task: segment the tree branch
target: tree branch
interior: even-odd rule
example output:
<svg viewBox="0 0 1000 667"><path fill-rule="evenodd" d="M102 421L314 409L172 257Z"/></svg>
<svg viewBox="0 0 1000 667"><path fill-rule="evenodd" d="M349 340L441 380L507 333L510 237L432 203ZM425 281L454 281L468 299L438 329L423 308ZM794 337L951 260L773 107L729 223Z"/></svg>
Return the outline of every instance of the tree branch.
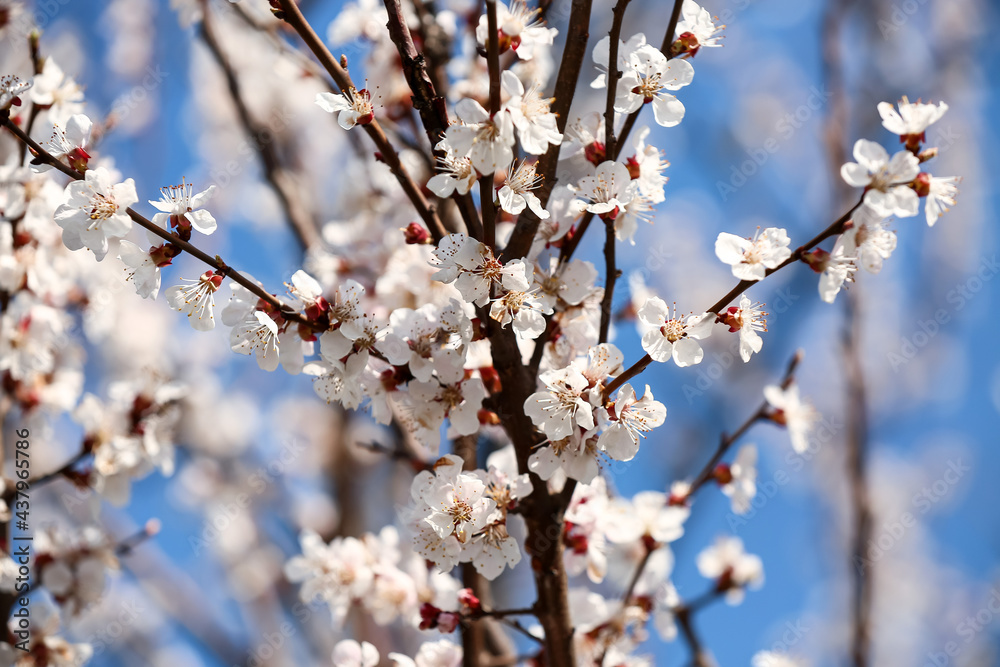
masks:
<svg viewBox="0 0 1000 667"><path fill-rule="evenodd" d="M719 446L711 458L691 484L687 493L688 497L692 496L696 491L712 478L715 468L731 447L758 421L767 417L769 405L766 399L752 415L739 426L731 435L721 434ZM803 350L798 350L793 356L788 365L781 383L782 389L787 389L793 381L795 372L803 357Z"/></svg>
<svg viewBox="0 0 1000 667"><path fill-rule="evenodd" d="M412 179L377 120L373 120L363 126L365 132L371 137L379 152L377 156L389 167L427 227L436 242L448 233L433 207L429 205L420 188ZM279 0L282 11L282 18L296 31L334 80L341 91L348 91L355 87L346 69L339 64L307 21L294 0Z"/></svg>
<svg viewBox="0 0 1000 667"><path fill-rule="evenodd" d="M564 133L582 65L587 49L592 0L573 0L567 30L566 40L554 90L554 100L550 108L557 117L557 129ZM525 211L518 219L503 254L506 260L523 257L527 254L541 221L531 211ZM561 145L551 145L537 163L537 173L542 176L541 186L535 191L543 207L546 205L556 180L555 176Z"/></svg>
<svg viewBox="0 0 1000 667"><path fill-rule="evenodd" d="M226 264L218 255L214 259L189 242L155 224L130 207L125 211L134 222L148 231L169 242L214 269L218 274L228 278L241 285L279 311L284 319L296 322L314 328L315 324L290 308L276 297ZM84 180L84 175L55 158L26 134L10 119L9 114L5 113L0 116L0 123L33 151L38 159L60 171L75 180Z"/></svg>
<svg viewBox="0 0 1000 667"><path fill-rule="evenodd" d="M860 199L855 205L829 226L804 245L798 248L790 257L773 269L766 269L765 278L787 266L802 259L811 249L829 237L842 233L845 224L864 200ZM607 385L604 392L605 398L631 379L640 373L652 362L652 358L647 354ZM724 296L704 312L718 313L751 286L762 281L752 281L742 280Z"/></svg>
<svg viewBox="0 0 1000 667"><path fill-rule="evenodd" d="M204 3L200 34L224 74L230 97L236 109L240 123L256 149L262 165L265 177L277 196L288 222L303 248L307 249L319 243L321 239L315 220L302 204L301 199L295 191L294 180L282 165L272 141L264 140L267 130L261 128L251 114L245 102L237 75L232 64L223 51L215 34L208 1Z"/></svg>
<svg viewBox="0 0 1000 667"><path fill-rule="evenodd" d="M605 269L605 287L602 300L599 337L599 343L607 343L612 312L612 302L615 284L621 273L616 267L616 244L615 225L613 220L605 220L605 227L606 234L604 247Z"/></svg>

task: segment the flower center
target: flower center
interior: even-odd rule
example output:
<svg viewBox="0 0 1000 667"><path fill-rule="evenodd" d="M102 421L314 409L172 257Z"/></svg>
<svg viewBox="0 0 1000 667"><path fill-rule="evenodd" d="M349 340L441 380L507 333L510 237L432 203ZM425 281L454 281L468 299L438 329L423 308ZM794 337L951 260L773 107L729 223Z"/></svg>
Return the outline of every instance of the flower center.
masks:
<svg viewBox="0 0 1000 667"><path fill-rule="evenodd" d="M672 319L665 322L660 329L662 335L672 343L673 343L681 339L684 335L684 326L682 322L676 319Z"/></svg>
<svg viewBox="0 0 1000 667"><path fill-rule="evenodd" d="M97 193L92 200L92 205L90 215L91 220L97 221L101 221L109 219L119 209L114 200L109 198L102 194Z"/></svg>

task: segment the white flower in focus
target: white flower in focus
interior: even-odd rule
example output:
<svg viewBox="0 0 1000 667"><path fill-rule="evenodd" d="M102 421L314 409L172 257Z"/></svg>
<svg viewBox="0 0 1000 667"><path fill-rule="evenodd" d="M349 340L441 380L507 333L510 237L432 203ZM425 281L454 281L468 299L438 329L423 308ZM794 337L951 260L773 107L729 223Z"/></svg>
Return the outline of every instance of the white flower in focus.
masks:
<svg viewBox="0 0 1000 667"><path fill-rule="evenodd" d="M609 424L599 438L598 447L606 452L613 460L630 461L638 451L640 442L639 438L665 422L666 408L662 403L655 401L650 388L647 384L642 399L636 399L633 387L629 384L625 384L618 391L613 407L609 409Z"/></svg>
<svg viewBox="0 0 1000 667"><path fill-rule="evenodd" d="M729 479L720 479L722 492L731 499L731 508L734 513L742 515L747 513L751 507L751 502L756 494L756 481L757 447L751 443L740 447L732 464L722 468L724 477ZM718 471L715 476L719 477Z"/></svg>
<svg viewBox="0 0 1000 667"><path fill-rule="evenodd" d="M126 266L126 280L131 280L135 286L137 294L144 298L156 299L158 294L161 282L160 266L150 252L142 250L139 246L127 240L122 240L119 245L119 258ZM162 251L163 246L151 250ZM165 261L169 263L169 258Z"/></svg>
<svg viewBox="0 0 1000 667"><path fill-rule="evenodd" d="M776 268L792 255L789 248L790 240L784 228L766 228L762 233L759 227L752 238L744 238L728 233L720 233L715 244L715 253L720 260L731 265L733 275L741 280L758 281L764 278L767 270Z"/></svg>
<svg viewBox="0 0 1000 667"><path fill-rule="evenodd" d="M948 109L948 105L942 102L937 105L919 102L911 103L905 95L898 103L898 113L889 102L882 102L878 104L877 108L882 120L883 127L889 131L900 136L901 141L906 142L908 148L916 148L925 139L925 132L928 127L942 117Z"/></svg>
<svg viewBox="0 0 1000 667"><path fill-rule="evenodd" d="M513 49L521 60L531 60L539 47L551 46L555 37L558 33L557 29L545 27L543 22L537 18L541 10L529 8L524 0L511 0L509 6L501 0L497 0L496 6L501 54L508 49ZM489 36L487 15L482 14L476 29L476 36L479 46L486 50Z"/></svg>
<svg viewBox="0 0 1000 667"><path fill-rule="evenodd" d="M566 438L550 441L547 445L539 447L529 458L529 470L551 485L554 478L560 475L588 484L595 480L599 472L597 457L599 453L594 444L596 427L585 432L576 431Z"/></svg>
<svg viewBox="0 0 1000 667"><path fill-rule="evenodd" d="M598 273L596 267L590 262L575 259L568 262L561 262L553 256L550 260L550 272L543 272L540 267L536 267L535 276L539 290L538 298L545 308L553 309L560 299L568 305L578 305L594 290L594 286Z"/></svg>
<svg viewBox="0 0 1000 667"><path fill-rule="evenodd" d="M527 207L541 220L549 219L549 213L542 208L541 202L531 190L537 188L541 180L541 176L536 174L536 164L524 161L519 164L515 161L508 168L504 185L498 190L497 195L501 208L512 215L518 215Z"/></svg>
<svg viewBox="0 0 1000 667"><path fill-rule="evenodd" d="M379 653L375 646L366 641L361 643L350 639L346 639L337 643L332 654L333 667L377 667L380 658Z"/></svg>
<svg viewBox="0 0 1000 667"><path fill-rule="evenodd" d="M694 74L694 68L687 60L679 59L670 60L657 48L649 44L644 44L628 55L628 67L624 69L622 77L618 80L614 107L615 111L628 114L636 111L647 103L652 105L655 122L664 127L673 127L680 123L685 113L684 105L674 96L664 91L676 91L692 82Z"/></svg>
<svg viewBox="0 0 1000 667"><path fill-rule="evenodd" d="M857 269L855 257L846 255L844 242L839 237L831 254L819 248L808 255L805 259L815 271L821 273L818 288L822 300L827 303L832 303L844 284L853 281L853 276Z"/></svg>
<svg viewBox="0 0 1000 667"><path fill-rule="evenodd" d="M77 114L69 118L64 129L58 125L54 125L52 135L46 146L47 151L57 160L67 156L69 165L78 171L85 171L86 165L91 156L87 153L86 148L90 140L92 125L92 121L85 114ZM43 162L31 165L33 170L40 173L45 172L52 168L50 164Z"/></svg>
<svg viewBox="0 0 1000 667"><path fill-rule="evenodd" d="M785 425L788 431L794 451L801 454L809 450L809 437L820 419L820 415L812 405L801 400L797 384L792 383L786 389L776 385L767 385L763 391L765 399L776 411L769 417L777 423Z"/></svg>
<svg viewBox="0 0 1000 667"><path fill-rule="evenodd" d="M365 125L371 123L374 118L374 110L371 98L367 89L358 90L352 87L338 94L327 92L316 94L315 102L320 108L329 113L338 113L338 123L344 130L350 130L356 125Z"/></svg>
<svg viewBox="0 0 1000 667"><path fill-rule="evenodd" d="M408 393L413 405L412 418L416 424L415 436L424 444L433 450L437 449L440 439L440 429L445 417L450 423L449 434L472 435L478 432L480 425L478 413L487 394L481 378L473 377L460 381L444 384L436 378L429 382L411 381L408 386Z"/></svg>
<svg viewBox="0 0 1000 667"><path fill-rule="evenodd" d="M430 509L430 514L423 520L439 537L444 538L453 535L463 544L471 540L485 526L497 504L486 496L486 485L474 474L464 472L462 459L454 455L445 455L434 466L434 473L421 474L413 481L413 488L418 490L419 496Z"/></svg>
<svg viewBox="0 0 1000 667"><path fill-rule="evenodd" d="M599 165L592 176L587 176L580 179L576 188L577 196L587 201L585 208L589 212L602 216L608 216L613 219L635 199L640 184L633 180L627 168L619 162L607 161Z"/></svg>
<svg viewBox="0 0 1000 667"><path fill-rule="evenodd" d="M508 112L517 131L521 146L525 152L534 155L543 155L551 145L559 145L562 141L562 134L558 131L556 115L549 110L553 98L542 98L537 84L526 91L521 81L513 72L506 70L501 73L503 90L511 97L503 106Z"/></svg>
<svg viewBox="0 0 1000 667"><path fill-rule="evenodd" d="M534 425L544 433L549 440L556 441L569 437L576 428L591 429L595 426L592 408L582 395L589 385L587 378L573 367L543 372L539 378L547 389L536 392L527 398L524 405L525 414L531 418Z"/></svg>
<svg viewBox="0 0 1000 667"><path fill-rule="evenodd" d="M683 53L685 57L694 57L701 47L720 47L721 31L727 26L715 24L710 13L693 0L685 0L682 9L682 15L677 24L676 31L680 48L675 44L672 50L676 56Z"/></svg>
<svg viewBox="0 0 1000 667"><path fill-rule="evenodd" d="M440 198L447 198L456 192L461 195L466 195L477 181L477 176L469 157L457 156L450 152L445 157L438 157L438 168L439 172L430 178L427 183L427 188Z"/></svg>
<svg viewBox="0 0 1000 667"><path fill-rule="evenodd" d="M315 394L328 403L339 403L348 409L356 410L365 398L363 388L358 380L365 368L366 359L360 355L349 355L346 362L336 361L310 362L304 365L302 372L313 377L313 386Z"/></svg>
<svg viewBox="0 0 1000 667"><path fill-rule="evenodd" d="M201 331L208 331L214 328L215 324L214 315L214 295L221 285L223 277L210 270L204 273L198 280L187 280L188 285L179 285L168 288L164 295L170 308L187 313L189 322L194 329Z"/></svg>
<svg viewBox="0 0 1000 667"><path fill-rule="evenodd" d="M595 45L592 52L592 59L600 73L590 85L592 89L607 88L607 73L609 68L610 50L610 35L605 35ZM629 56L647 42L644 33L637 33L624 42L619 39L618 60L618 70L624 72L629 68ZM592 121L588 123L593 130L590 134L594 141L600 141L603 149L603 118L600 113L595 113Z"/></svg>
<svg viewBox="0 0 1000 667"><path fill-rule="evenodd" d="M843 178L851 187L865 187L864 203L873 208L878 215L884 216L896 215L900 217L911 217L917 214L919 206L919 197L910 184L920 172L919 159L907 150L899 151L890 158L887 152L880 144L864 139L860 139L855 143L853 154L857 162L844 164L840 170Z"/></svg>
<svg viewBox="0 0 1000 667"><path fill-rule="evenodd" d="M533 340L540 336L547 326L543 315L551 313L552 309L547 309L537 297L535 291L526 292L512 291L507 291L499 297L493 300L490 311L490 317L500 323L503 328L513 321L513 327L520 339Z"/></svg>
<svg viewBox="0 0 1000 667"><path fill-rule="evenodd" d="M261 369L268 371L275 371L279 362L279 352L278 327L275 321L263 311L255 310L242 322L230 331L230 343L232 351L247 355L254 353L258 364Z"/></svg>
<svg viewBox="0 0 1000 667"><path fill-rule="evenodd" d="M216 189L214 184L198 194L193 194L193 185L182 181L181 185L161 188L161 199L157 201L150 200L149 203L160 212L154 215L152 222L162 228L183 230L188 227L209 236L217 229L217 222L210 212L201 209L214 194ZM151 243L161 243L163 239L148 232Z"/></svg>
<svg viewBox="0 0 1000 667"><path fill-rule="evenodd" d="M463 234L457 233L443 238L432 253L437 260L434 266L438 270L431 278L446 283L455 282L455 286L466 300L479 306L483 306L489 301L491 288L495 285L510 291L525 292L529 291L531 274L523 260L517 259L509 261L506 265L500 264L489 247Z"/></svg>
<svg viewBox="0 0 1000 667"><path fill-rule="evenodd" d="M764 580L763 564L759 557L745 552L743 542L737 537L720 536L713 545L702 551L697 557L696 564L699 571L704 577L716 580L720 589L726 591L726 601L730 604L739 604L744 596L744 589L748 586L755 588L762 587Z"/></svg>
<svg viewBox="0 0 1000 667"><path fill-rule="evenodd" d="M743 361L748 363L752 353L759 353L762 348L762 339L758 332L767 332L766 321L767 312L762 311L763 303L752 303L744 293L741 297L739 307L729 307L725 313L718 318L721 322L730 326L730 333L739 332L740 344L740 354Z"/></svg>
<svg viewBox="0 0 1000 667"><path fill-rule="evenodd" d="M509 113L502 110L493 117L475 100L466 98L459 101L455 107L456 114L462 123L448 126L445 137L436 147L452 150L457 156L468 156L474 168L482 175L487 175L506 168L514 158L513 147L515 142L513 121Z"/></svg>
<svg viewBox="0 0 1000 667"><path fill-rule="evenodd" d="M661 151L654 146L645 143L651 128L643 127L636 134L633 140L635 155L627 160L628 167L632 176L639 183L639 193L644 196L652 204L663 202L665 198L664 186L668 179L662 173L670 165L669 161L665 160Z"/></svg>
<svg viewBox="0 0 1000 667"><path fill-rule="evenodd" d="M651 297L639 310L637 314L640 321L653 328L644 334L641 342L644 350L655 361L664 362L672 358L680 368L700 363L704 355L702 348L697 341L709 337L715 320L714 313L706 313L699 315L691 315L686 318L676 316L676 304L672 313L664 301L657 297Z"/></svg>
<svg viewBox="0 0 1000 667"><path fill-rule="evenodd" d="M132 223L126 209L138 201L133 180L129 179L120 184L112 184L110 171L102 167L86 171L84 180L74 181L67 185L65 192L66 201L55 210L54 220L63 230L63 243L71 250L78 250L85 247L93 251L98 262L104 259L109 249L109 238L123 238L131 229Z"/></svg>

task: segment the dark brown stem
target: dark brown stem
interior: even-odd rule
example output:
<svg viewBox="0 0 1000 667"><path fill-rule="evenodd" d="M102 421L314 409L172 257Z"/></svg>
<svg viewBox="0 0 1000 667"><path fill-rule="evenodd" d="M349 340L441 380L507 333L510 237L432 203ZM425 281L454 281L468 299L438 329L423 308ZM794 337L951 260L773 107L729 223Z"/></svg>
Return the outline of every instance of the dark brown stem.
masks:
<svg viewBox="0 0 1000 667"><path fill-rule="evenodd" d="M592 0L573 0L567 30L566 39L554 90L554 99L550 110L557 115L557 126L560 132L564 132L583 62L588 52L589 28ZM504 252L505 259L521 258L527 254L541 221L529 211L525 211L518 219ZM536 193L542 205L546 205L556 180L555 176L561 144L551 146L538 162L536 172L542 176L542 182Z"/></svg>
<svg viewBox="0 0 1000 667"><path fill-rule="evenodd" d="M478 667L485 652L485 630L483 622L470 618L463 622L461 635L463 651L463 667ZM477 469L477 435L459 437L454 444L454 451L463 461L463 469L470 471ZM463 586L472 590L473 594L480 600L488 593L488 583L477 571L472 563L462 563L461 568L461 574Z"/></svg>
<svg viewBox="0 0 1000 667"><path fill-rule="evenodd" d="M605 220L605 227L606 234L604 247L605 269L605 287L602 301L599 340L599 344L607 342L612 312L612 303L615 284L620 273L616 265L616 238L613 220Z"/></svg>
<svg viewBox="0 0 1000 667"><path fill-rule="evenodd" d="M716 451L691 484L688 493L688 497L692 496L696 491L712 478L715 468L732 446L758 421L766 418L769 412L769 404L765 400L753 414L740 425L733 433L728 435L724 433L720 435L720 441ZM794 374L803 357L802 351L798 350L793 356L788 365L781 383L782 389L787 389L794 380Z"/></svg>
<svg viewBox="0 0 1000 667"><path fill-rule="evenodd" d="M378 149L377 157L383 161L390 169L427 227L435 241L439 241L447 232L435 210L427 201L422 192L401 162L398 154L376 119L362 126ZM333 56L305 18L294 0L280 0L283 18L299 35L322 65L332 77L341 91L348 91L355 87L348 73Z"/></svg>
<svg viewBox="0 0 1000 667"><path fill-rule="evenodd" d="M686 606L682 606L673 611L682 634L692 653L692 662L695 667L710 667L712 663L710 658L695 630L692 617L692 609Z"/></svg>
<svg viewBox="0 0 1000 667"><path fill-rule="evenodd" d="M485 0L488 30L487 47L487 61L489 77L489 110L491 117L500 112L501 102L501 87L499 53L499 42L496 0Z"/></svg>
<svg viewBox="0 0 1000 667"><path fill-rule="evenodd" d="M630 0L618 0L612 11L613 16L611 29L609 35L609 48L605 112L605 144L606 154L611 160L617 155L614 128L615 113L614 106L616 96L617 84L622 75L618 66L619 44L625 11Z"/></svg>
<svg viewBox="0 0 1000 667"><path fill-rule="evenodd" d="M872 537L873 515L866 480L866 466L868 435L868 417L863 369L859 351L861 333L858 289L853 289L847 295L848 311L843 340L846 377L847 425L847 472L850 484L853 530L850 564L853 581L851 658L854 667L866 667L869 663L871 640L871 622L873 595L873 565L867 558L867 546Z"/></svg>
<svg viewBox="0 0 1000 667"><path fill-rule="evenodd" d="M853 207L807 243L792 253L790 257L773 269L766 269L765 278L787 266L802 259L810 250L823 241L842 232L845 224L864 200L860 199ZM604 393L605 399L622 385L640 373L652 362L652 358L647 354L627 369L606 387ZM751 286L760 282L743 280L704 312L718 313Z"/></svg>
<svg viewBox="0 0 1000 667"><path fill-rule="evenodd" d="M433 78L428 70L426 58L417 50L410 32L399 0L384 0L388 16L387 26L390 38L397 47L404 75L412 93L411 100L420 117L431 146L436 146L443 137L449 123L446 102L435 86ZM452 197L466 226L466 231L475 238L482 239L481 221L470 194L462 195L455 191ZM443 158L443 153L435 151L435 156ZM423 2L417 2L418 7Z"/></svg>
<svg viewBox="0 0 1000 667"><path fill-rule="evenodd" d="M47 484L72 472L76 465L89 455L86 450L81 450L62 466L58 469L34 479L28 480L29 488L36 488Z"/></svg>
<svg viewBox="0 0 1000 667"><path fill-rule="evenodd" d="M529 474L534 488L540 490L524 499L522 511L527 527L526 550L530 557L537 591L536 613L544 632L546 667L575 667L572 624L568 598L568 583L563 557L563 515L567 502L566 498L553 496L548 493L546 483L528 470L528 460L534 448L541 440L524 408L525 401L535 389L535 378L525 370L514 332L509 328L497 328L490 337L494 362L503 386L500 409L503 426L514 444L519 472Z"/></svg>
<svg viewBox="0 0 1000 667"><path fill-rule="evenodd" d="M493 175L489 174L481 177L479 180L480 196L483 222L483 243L495 252L496 244L496 219L497 215L496 206L494 202L494 191L493 187L494 179Z"/></svg>
<svg viewBox="0 0 1000 667"><path fill-rule="evenodd" d="M236 72L231 62L223 51L215 33L214 24L208 2L204 2L201 35L224 75L229 93L241 125L256 149L266 179L274 191L293 231L305 250L321 242L315 219L302 204L302 198L295 191L295 179L282 165L269 131L261 127L252 116L246 104Z"/></svg>
<svg viewBox="0 0 1000 667"><path fill-rule="evenodd" d="M664 37L661 47L661 51L668 59L672 58L672 47L676 30L677 24L679 20L683 4L683 0L675 0L671 15Z"/></svg>

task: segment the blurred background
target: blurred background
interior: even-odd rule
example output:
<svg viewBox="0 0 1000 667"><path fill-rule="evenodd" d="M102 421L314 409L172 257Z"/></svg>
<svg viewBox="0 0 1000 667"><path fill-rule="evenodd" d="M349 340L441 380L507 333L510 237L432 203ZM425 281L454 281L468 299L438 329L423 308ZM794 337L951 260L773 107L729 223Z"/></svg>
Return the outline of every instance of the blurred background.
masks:
<svg viewBox="0 0 1000 667"><path fill-rule="evenodd" d="M848 664L857 568L849 452L862 452L873 523L864 571L873 588L872 665L1000 665L1000 589L999 447L1000 363L996 342L998 299L995 172L997 168L1000 47L989 35L1000 26L1000 7L985 0L909 0L813 3L791 0L710 0L704 5L726 25L724 47L698 52L694 83L677 94L688 109L684 123L668 130L653 124L649 139L671 162L666 200L618 257L629 278L687 311L713 302L734 284L728 268L714 258L713 243L720 230L750 237L757 226L785 227L796 248L854 204L839 179L839 167L859 137L893 148L896 138L881 127L876 104L901 98L946 101L951 108L926 137L941 153L930 166L937 176L962 176L958 204L931 229L921 216L895 222L899 245L878 276L862 273L833 306L819 301L816 274L796 264L748 291L771 312L763 350L744 366L730 338L712 337L700 366L653 365L643 376L669 415L632 462L608 467L609 482L622 494L665 487L700 470L723 431L734 429L759 406L763 386L777 381L796 348L806 351L798 373L799 389L825 417L812 451L796 456L783 429L758 424L744 440L760 448L758 496L748 516L733 515L724 496L706 491L675 550L674 580L682 597L696 597L711 585L694 568L694 557L719 534L734 534L763 559L767 583L736 608L718 603L696 616L698 631L721 665L747 665L755 652L769 649L801 656L818 666ZM103 601L67 630L71 638L101 642L91 665L325 664L334 640L326 608L308 607L303 619L292 611L298 591L280 573L305 526L328 538L379 530L408 498L412 470L358 445L395 437L362 414L344 414L317 400L307 377L265 372L230 351L225 330L199 335L163 303L109 288L105 314L83 327L89 392L137 368L158 368L187 383L193 404L179 435L176 473L137 481L127 510L104 506L101 521L120 536L154 516L163 520L162 533L127 557ZM364 266L369 253L305 256L236 114L221 71L191 19L200 3L134 0L93 3L46 0L22 8L43 31L41 48L86 88L88 115L115 120L99 147L138 188L141 206L167 184L219 185L212 206L221 228L201 245L275 289L303 264L317 277L345 262ZM216 33L241 81L248 107L293 175L291 188L334 247L353 237L352 197L396 186L385 172L367 173L355 155L368 149L359 133L345 133L310 102L321 87L294 57L284 56L245 19L273 25L264 3L244 0L239 9L211 3ZM361 2L331 48L347 56L354 79L393 97L370 62L365 32L380 29L374 4ZM624 36L643 30L658 44L672 3L634 0L626 13ZM79 428L66 419L52 425L35 456L56 463L72 456ZM369 637L384 650L412 650L413 643L354 615L342 636ZM58 523L80 520L74 488L62 482L50 486L46 514ZM647 647L656 665L688 664L684 642L663 643L653 635ZM345 3L302 1L304 12L323 36ZM573 112L602 109L603 93L586 87L595 72L587 59ZM498 586L523 603L534 591L524 566L500 579ZM642 354L634 324L618 321L613 339L631 361ZM608 32L611 3L596 1L591 42ZM5 35L8 71L28 61L24 42ZM548 22L564 32L570 0L554 0ZM585 238L580 255L600 265L600 238ZM171 276L194 278L201 271L182 257ZM616 292L616 310L630 304L625 280ZM861 371L862 385L846 380L852 360ZM248 507L233 505L240 493L250 493ZM625 573L605 586L621 591Z"/></svg>

